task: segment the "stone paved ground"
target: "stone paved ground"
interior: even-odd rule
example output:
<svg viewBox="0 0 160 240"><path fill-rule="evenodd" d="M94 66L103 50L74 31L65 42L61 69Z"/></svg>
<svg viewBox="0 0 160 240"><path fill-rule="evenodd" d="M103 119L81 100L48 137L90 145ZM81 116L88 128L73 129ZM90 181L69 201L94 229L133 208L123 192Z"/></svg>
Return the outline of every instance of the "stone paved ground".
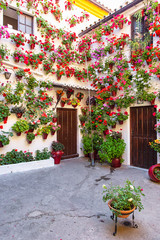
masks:
<svg viewBox="0 0 160 240"><path fill-rule="evenodd" d="M94 168L89 166L88 160L84 158L78 158L70 160L65 160L55 167L21 173L8 174L0 176L0 240L92 240L104 240L108 239L133 240L160 240L160 185L149 180L147 171L124 166L110 173L110 167L97 164ZM110 211L107 206L102 200L102 185L106 184L108 187L111 183L116 184L123 184L126 179L135 180L135 185L139 185L143 187L146 197L143 198L144 210L140 212L135 211L135 221L140 227L136 229L124 225L124 220L119 220L118 227L118 232L116 238L112 235L114 228L113 222L110 218ZM131 216L127 219L131 220Z"/></svg>

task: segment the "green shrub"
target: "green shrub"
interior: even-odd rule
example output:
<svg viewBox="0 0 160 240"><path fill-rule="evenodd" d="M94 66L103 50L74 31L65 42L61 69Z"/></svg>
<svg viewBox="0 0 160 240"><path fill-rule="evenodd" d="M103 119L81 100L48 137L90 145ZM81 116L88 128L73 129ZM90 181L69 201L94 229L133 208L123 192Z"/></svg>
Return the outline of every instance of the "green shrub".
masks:
<svg viewBox="0 0 160 240"><path fill-rule="evenodd" d="M114 158L120 158L122 164L123 161L122 156L125 150L126 144L123 139L117 138L119 139L115 139L110 136L109 135L104 143L100 146L100 150L98 152L100 158L102 163L103 162L108 161L108 163L111 163Z"/></svg>
<svg viewBox="0 0 160 240"><path fill-rule="evenodd" d="M0 165L14 164L16 163L25 162L29 162L35 160L31 152L21 151L16 150L18 149L13 149L12 151L8 152L5 154L1 154L0 157Z"/></svg>
<svg viewBox="0 0 160 240"><path fill-rule="evenodd" d="M40 160L49 159L50 157L50 151L46 148L45 147L42 151L38 150L36 152L35 160Z"/></svg>

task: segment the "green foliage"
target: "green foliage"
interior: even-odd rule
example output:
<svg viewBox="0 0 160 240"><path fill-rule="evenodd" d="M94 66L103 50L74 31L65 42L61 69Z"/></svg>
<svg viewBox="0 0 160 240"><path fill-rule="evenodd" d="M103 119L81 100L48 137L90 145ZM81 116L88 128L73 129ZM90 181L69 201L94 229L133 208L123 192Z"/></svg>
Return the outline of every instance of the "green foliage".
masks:
<svg viewBox="0 0 160 240"><path fill-rule="evenodd" d="M26 109L24 107L20 106L21 107L16 106L11 109L11 113L23 113L21 114L25 113Z"/></svg>
<svg viewBox="0 0 160 240"><path fill-rule="evenodd" d="M36 152L35 160L40 160L49 159L50 157L50 151L46 148L45 147L42 151L38 150Z"/></svg>
<svg viewBox="0 0 160 240"><path fill-rule="evenodd" d="M16 132L24 132L29 130L29 125L27 121L25 120L21 120L17 121L12 127L12 130Z"/></svg>
<svg viewBox="0 0 160 240"><path fill-rule="evenodd" d="M59 142L55 141L53 141L51 146L52 150L56 151L54 152L59 151L63 151L65 148L63 144Z"/></svg>
<svg viewBox="0 0 160 240"><path fill-rule="evenodd" d="M84 136L83 135L82 141L84 152L83 150L84 154L92 153L90 152L94 151L92 149L92 140L90 136L88 135Z"/></svg>
<svg viewBox="0 0 160 240"><path fill-rule="evenodd" d="M160 180L160 168L155 168L154 171L154 173L157 179Z"/></svg>
<svg viewBox="0 0 160 240"><path fill-rule="evenodd" d="M13 149L12 151L8 152L5 154L1 154L0 157L0 165L14 164L16 163L25 162L29 162L34 160L34 157L33 157L31 152L21 151L16 150L18 149Z"/></svg>
<svg viewBox="0 0 160 240"><path fill-rule="evenodd" d="M2 122L4 117L8 117L10 115L10 111L8 107L9 106L3 105L1 102L0 105L0 122Z"/></svg>
<svg viewBox="0 0 160 240"><path fill-rule="evenodd" d="M108 163L111 163L114 158L120 158L121 162L123 162L122 156L125 150L126 144L123 139L117 138L119 139L115 139L110 136L109 135L100 147L100 151L99 149L98 153L100 157L102 163L103 162L108 161Z"/></svg>
<svg viewBox="0 0 160 240"><path fill-rule="evenodd" d="M35 138L35 134L31 132L28 132L27 135L27 140L29 141L33 141Z"/></svg>
<svg viewBox="0 0 160 240"><path fill-rule="evenodd" d="M27 82L28 82L27 86L29 89L33 89L38 86L38 82L37 82L36 78L31 75L32 76L26 77Z"/></svg>
<svg viewBox="0 0 160 240"><path fill-rule="evenodd" d="M159 153L160 153L160 140L157 139L151 142L149 142L150 147L152 148Z"/></svg>
<svg viewBox="0 0 160 240"><path fill-rule="evenodd" d="M9 144L10 140L9 141L9 136L11 136L12 138L13 134L12 132L8 132L2 131L2 134L0 134L0 143L1 141L3 146L4 146Z"/></svg>
<svg viewBox="0 0 160 240"><path fill-rule="evenodd" d="M125 185L124 187L118 186L111 186L107 188L104 184L103 186L104 190L103 193L104 193L103 197L103 201L105 202L112 199L111 206L112 207L117 210L130 210L134 208L132 207L136 207L140 212L144 208L141 201L141 196L146 196L142 193L143 189L140 186L136 187L135 187L131 181L127 180ZM115 212L113 213L118 214L120 213L115 213Z"/></svg>

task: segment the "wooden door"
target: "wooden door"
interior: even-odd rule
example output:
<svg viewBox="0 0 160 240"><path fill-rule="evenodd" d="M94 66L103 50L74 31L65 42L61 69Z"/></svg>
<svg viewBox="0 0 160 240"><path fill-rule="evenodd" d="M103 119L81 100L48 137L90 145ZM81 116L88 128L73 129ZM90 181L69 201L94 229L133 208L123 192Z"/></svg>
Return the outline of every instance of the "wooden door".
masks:
<svg viewBox="0 0 160 240"><path fill-rule="evenodd" d="M62 157L62 159L77 157L78 156L77 151L77 110L75 109L71 109L59 108L57 109L58 119L58 124L62 125L61 126L61 128L57 133L57 140L63 144L64 144L65 147L64 154Z"/></svg>
<svg viewBox="0 0 160 240"><path fill-rule="evenodd" d="M155 110L153 106L145 106L143 107L134 107L130 108L130 147L131 161L131 165L138 167L145 168L149 169L148 168L152 165L156 164L157 162L157 153L149 146L149 142L153 141L157 136L155 129L154 131L154 126L156 123L156 118L152 115Z"/></svg>

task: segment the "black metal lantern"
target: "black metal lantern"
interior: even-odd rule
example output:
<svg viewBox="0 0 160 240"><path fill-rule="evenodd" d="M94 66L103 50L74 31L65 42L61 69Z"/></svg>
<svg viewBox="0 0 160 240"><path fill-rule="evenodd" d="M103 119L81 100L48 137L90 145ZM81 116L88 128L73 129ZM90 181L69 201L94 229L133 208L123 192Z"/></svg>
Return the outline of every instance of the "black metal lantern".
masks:
<svg viewBox="0 0 160 240"><path fill-rule="evenodd" d="M6 71L5 73L4 71L5 78L8 79L10 78L11 74L11 73Z"/></svg>

